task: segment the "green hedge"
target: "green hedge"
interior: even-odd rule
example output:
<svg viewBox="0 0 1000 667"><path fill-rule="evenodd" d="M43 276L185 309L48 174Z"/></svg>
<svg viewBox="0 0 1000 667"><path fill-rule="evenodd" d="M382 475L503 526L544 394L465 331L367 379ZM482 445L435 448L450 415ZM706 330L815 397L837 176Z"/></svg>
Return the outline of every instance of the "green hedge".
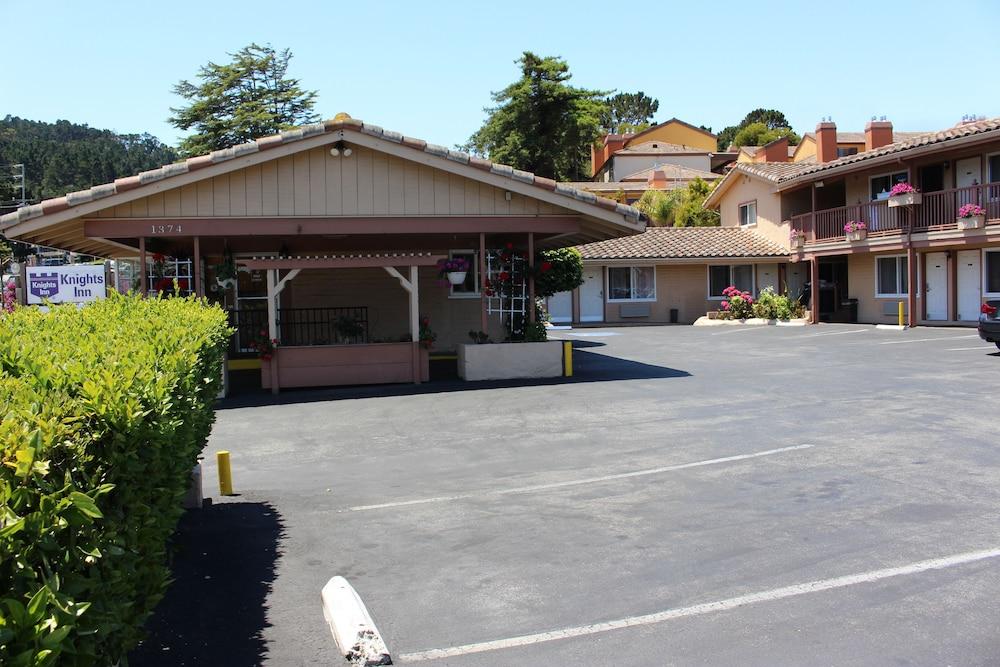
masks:
<svg viewBox="0 0 1000 667"><path fill-rule="evenodd" d="M141 639L142 625L163 594L169 579L165 549L182 511L181 506L191 470L210 433L228 329L224 312L195 298L151 299L116 295L81 309L70 306L54 307L48 315L28 307L0 317L0 452L3 458L0 468L0 665L114 665Z"/></svg>

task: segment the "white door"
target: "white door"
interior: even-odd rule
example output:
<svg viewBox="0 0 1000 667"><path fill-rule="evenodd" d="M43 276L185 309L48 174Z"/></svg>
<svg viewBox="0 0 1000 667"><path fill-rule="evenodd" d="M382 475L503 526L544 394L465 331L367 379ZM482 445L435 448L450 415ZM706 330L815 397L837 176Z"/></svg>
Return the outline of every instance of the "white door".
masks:
<svg viewBox="0 0 1000 667"><path fill-rule="evenodd" d="M947 275L947 253L927 253L925 275L926 315L927 320L948 320Z"/></svg>
<svg viewBox="0 0 1000 667"><path fill-rule="evenodd" d="M975 250L957 252L957 280L958 320L969 321L974 321L979 318L981 303L981 284L980 251Z"/></svg>
<svg viewBox="0 0 1000 667"><path fill-rule="evenodd" d="M956 187L961 188L983 183L982 182L981 160L979 156L956 161Z"/></svg>
<svg viewBox="0 0 1000 667"><path fill-rule="evenodd" d="M550 321L555 324L572 322L572 292L566 291L555 294L547 299L547 305Z"/></svg>
<svg viewBox="0 0 1000 667"><path fill-rule="evenodd" d="M584 267L584 282L580 290L580 306L581 310L580 317L580 322L599 322L604 321L604 298L603 267Z"/></svg>
<svg viewBox="0 0 1000 667"><path fill-rule="evenodd" d="M757 265L756 269L758 285L757 284L758 293L769 287L777 293L778 291L778 264L763 264Z"/></svg>

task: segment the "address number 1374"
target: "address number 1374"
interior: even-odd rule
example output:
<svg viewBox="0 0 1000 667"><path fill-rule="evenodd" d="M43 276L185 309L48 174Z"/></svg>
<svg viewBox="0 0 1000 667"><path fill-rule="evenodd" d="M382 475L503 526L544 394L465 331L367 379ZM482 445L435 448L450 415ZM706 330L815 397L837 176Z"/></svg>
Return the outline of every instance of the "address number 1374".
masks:
<svg viewBox="0 0 1000 667"><path fill-rule="evenodd" d="M182 233L182 225L178 224L153 224L151 227L151 234L178 234Z"/></svg>

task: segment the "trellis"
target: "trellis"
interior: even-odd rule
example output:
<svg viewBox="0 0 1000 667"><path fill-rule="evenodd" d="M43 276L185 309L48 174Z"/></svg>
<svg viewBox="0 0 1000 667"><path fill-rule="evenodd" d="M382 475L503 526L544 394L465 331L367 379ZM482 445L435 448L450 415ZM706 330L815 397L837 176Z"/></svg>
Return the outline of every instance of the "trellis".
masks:
<svg viewBox="0 0 1000 667"><path fill-rule="evenodd" d="M530 298L527 279L528 271L528 260L521 254L513 254L509 262L502 261L500 254L504 251L497 250L486 253L486 272L490 287L486 299L487 313L498 315L501 322L509 325L515 315L524 317L528 311ZM509 273L509 281L500 281L500 274L505 271Z"/></svg>

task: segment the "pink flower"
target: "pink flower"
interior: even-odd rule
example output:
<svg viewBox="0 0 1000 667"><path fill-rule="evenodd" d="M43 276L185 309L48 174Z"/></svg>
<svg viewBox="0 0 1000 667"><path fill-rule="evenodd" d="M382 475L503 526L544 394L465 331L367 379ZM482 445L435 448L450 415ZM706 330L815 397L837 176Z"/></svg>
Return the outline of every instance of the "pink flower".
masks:
<svg viewBox="0 0 1000 667"><path fill-rule="evenodd" d="M728 301L724 300L721 302L721 306L723 310L728 310L729 306L730 305Z"/></svg>

